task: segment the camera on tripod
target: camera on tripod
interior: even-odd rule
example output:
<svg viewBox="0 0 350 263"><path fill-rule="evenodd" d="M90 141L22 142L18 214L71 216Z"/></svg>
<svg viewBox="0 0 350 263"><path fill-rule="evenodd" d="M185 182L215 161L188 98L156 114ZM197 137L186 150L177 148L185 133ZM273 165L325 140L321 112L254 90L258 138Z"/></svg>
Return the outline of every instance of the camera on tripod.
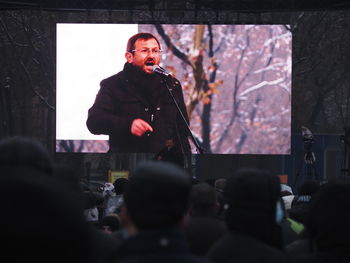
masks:
<svg viewBox="0 0 350 263"><path fill-rule="evenodd" d="M304 180L317 180L318 176L317 177L316 164L316 158L314 153L312 150L312 146L314 142L314 138L313 134L310 129L304 126L301 126L301 132L304 148L304 153L303 157L300 161L300 164L298 169L297 170L295 178L294 187L296 187L298 183L299 180L303 181Z"/></svg>
<svg viewBox="0 0 350 263"><path fill-rule="evenodd" d="M312 133L307 127L303 126L301 127L303 142L304 140L304 147L306 151L310 151L311 149L311 147L314 141L314 138Z"/></svg>
<svg viewBox="0 0 350 263"><path fill-rule="evenodd" d="M301 128L303 141L304 143L305 154L304 157L305 163L309 164L313 164L314 163L316 159L314 154L312 151L312 145L314 142L314 137L312 133L307 127L303 126Z"/></svg>

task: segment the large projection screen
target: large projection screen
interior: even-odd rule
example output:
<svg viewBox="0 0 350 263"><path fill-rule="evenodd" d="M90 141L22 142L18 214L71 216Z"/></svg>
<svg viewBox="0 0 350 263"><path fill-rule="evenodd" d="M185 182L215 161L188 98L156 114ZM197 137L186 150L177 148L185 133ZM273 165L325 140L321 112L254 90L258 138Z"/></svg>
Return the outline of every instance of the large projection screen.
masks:
<svg viewBox="0 0 350 263"><path fill-rule="evenodd" d="M125 62L125 54L127 39L138 32L149 32L155 35L160 41L163 52L160 65L169 71L181 82L188 114L190 118L190 127L195 139L205 148L206 153L221 154L290 154L291 122L291 105L292 35L288 25L206 25L176 24L166 25L140 24L96 24L58 23L57 28L57 38L56 110L56 152L87 152L102 153L108 151L108 135L91 135L86 126L87 112L92 105L99 88L100 81L122 70ZM197 153L192 142L192 153Z"/></svg>

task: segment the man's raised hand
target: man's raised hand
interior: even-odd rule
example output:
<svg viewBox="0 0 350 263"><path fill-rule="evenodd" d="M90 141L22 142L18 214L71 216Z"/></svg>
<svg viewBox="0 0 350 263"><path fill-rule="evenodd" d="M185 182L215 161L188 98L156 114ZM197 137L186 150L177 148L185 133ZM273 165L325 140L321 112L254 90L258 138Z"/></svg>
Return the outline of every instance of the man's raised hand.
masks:
<svg viewBox="0 0 350 263"><path fill-rule="evenodd" d="M150 124L145 121L141 119L134 119L131 125L131 133L136 136L142 136L148 131L153 132L153 128L150 125Z"/></svg>

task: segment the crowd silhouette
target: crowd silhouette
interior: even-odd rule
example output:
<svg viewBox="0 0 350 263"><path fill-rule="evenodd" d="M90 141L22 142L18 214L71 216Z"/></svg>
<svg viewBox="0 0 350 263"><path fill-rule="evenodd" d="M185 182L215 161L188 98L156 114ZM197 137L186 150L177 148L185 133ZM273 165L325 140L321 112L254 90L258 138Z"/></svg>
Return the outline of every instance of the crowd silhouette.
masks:
<svg viewBox="0 0 350 263"><path fill-rule="evenodd" d="M281 185L278 176L256 168L242 168L231 172L231 176L210 181L191 180L185 169L168 161L152 160L140 162L127 179L117 180L113 183L106 183L103 193L93 192L88 184L74 168L56 163L42 144L33 139L18 136L0 139L0 193L2 202L1 233L3 240L3 257L15 262L124 262L282 262L303 263L350 262L350 183L343 180L325 182L305 181L298 190Z"/></svg>

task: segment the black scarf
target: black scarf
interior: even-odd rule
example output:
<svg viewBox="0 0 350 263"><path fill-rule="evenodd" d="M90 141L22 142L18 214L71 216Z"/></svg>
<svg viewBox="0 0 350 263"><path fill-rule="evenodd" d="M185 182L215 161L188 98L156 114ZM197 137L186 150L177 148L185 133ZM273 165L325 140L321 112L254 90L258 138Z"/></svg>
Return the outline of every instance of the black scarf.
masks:
<svg viewBox="0 0 350 263"><path fill-rule="evenodd" d="M155 74L150 74L143 71L139 68L129 63L125 63L124 70L126 73L128 78L131 82L135 89L151 106L155 106L157 102L159 96L160 86L161 84L159 76Z"/></svg>

